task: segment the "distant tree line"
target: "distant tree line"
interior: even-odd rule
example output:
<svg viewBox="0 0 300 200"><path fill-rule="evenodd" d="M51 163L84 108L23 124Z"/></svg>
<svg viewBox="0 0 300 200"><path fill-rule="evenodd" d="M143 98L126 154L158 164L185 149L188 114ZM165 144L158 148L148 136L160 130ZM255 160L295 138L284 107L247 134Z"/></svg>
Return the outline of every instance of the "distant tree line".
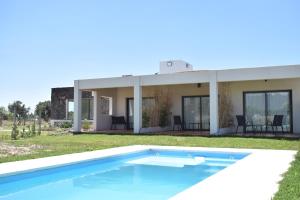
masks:
<svg viewBox="0 0 300 200"><path fill-rule="evenodd" d="M15 102L9 104L7 108L7 109L4 107L0 107L0 126L4 125L3 124L3 120L8 120L13 121L11 136L12 139L15 140L21 137L22 138L35 136L41 134L41 128L42 120L48 122L51 116L51 105L50 101L46 101L40 102L36 105L34 112L30 112L30 108L26 106L23 102L19 101L13 101ZM26 121L30 121L33 122L28 125L26 125ZM38 126L38 127L37 131L36 129L36 122Z"/></svg>
<svg viewBox="0 0 300 200"><path fill-rule="evenodd" d="M19 101L13 101L15 102L9 104L7 108L2 106L0 108L0 126L2 126L3 122L3 120L14 120L15 117L15 119L17 124L20 125L25 125L27 120L36 118L37 116L47 122L50 120L51 114L51 105L50 101L46 101L40 102L37 104L33 113L30 112L30 108L26 106L23 102Z"/></svg>

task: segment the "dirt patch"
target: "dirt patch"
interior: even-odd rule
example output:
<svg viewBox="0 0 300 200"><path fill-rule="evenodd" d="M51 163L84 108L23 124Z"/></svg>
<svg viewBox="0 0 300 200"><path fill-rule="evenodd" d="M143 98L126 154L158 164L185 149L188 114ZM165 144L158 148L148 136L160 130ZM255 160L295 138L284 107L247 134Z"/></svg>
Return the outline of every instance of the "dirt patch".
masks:
<svg viewBox="0 0 300 200"><path fill-rule="evenodd" d="M35 150L42 149L43 149L43 146L38 145L22 146L15 146L13 145L0 142L0 157L14 156L17 155L26 155L30 154L35 153Z"/></svg>

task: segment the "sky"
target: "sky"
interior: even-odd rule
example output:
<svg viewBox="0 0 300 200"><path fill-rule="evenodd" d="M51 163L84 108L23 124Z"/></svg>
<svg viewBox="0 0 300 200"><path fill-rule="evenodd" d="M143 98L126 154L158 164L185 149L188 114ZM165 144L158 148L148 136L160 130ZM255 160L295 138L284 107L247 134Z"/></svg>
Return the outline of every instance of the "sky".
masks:
<svg viewBox="0 0 300 200"><path fill-rule="evenodd" d="M125 74L152 74L158 72L160 60L181 59L193 64L194 69L215 69L300 64L300 0L218 0L79 0L0 0L0 106L5 106L16 100L20 100L33 109L39 101L50 100L52 87L73 86L73 80L79 79L121 76Z"/></svg>

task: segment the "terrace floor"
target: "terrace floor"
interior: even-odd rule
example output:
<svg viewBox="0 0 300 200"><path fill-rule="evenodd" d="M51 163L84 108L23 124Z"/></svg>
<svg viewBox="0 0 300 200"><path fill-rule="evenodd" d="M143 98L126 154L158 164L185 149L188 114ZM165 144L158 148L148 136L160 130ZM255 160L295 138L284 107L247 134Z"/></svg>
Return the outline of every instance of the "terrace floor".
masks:
<svg viewBox="0 0 300 200"><path fill-rule="evenodd" d="M225 136L229 137L232 136L239 137L243 137L272 138L277 138L296 139L300 139L300 134L298 133L275 133L277 134L267 132L259 133L253 132L249 132L243 133L245 132L239 132L238 134L234 133L223 135L221 136ZM179 136L200 136L209 137L211 136L209 132L210 131L196 131L198 130L193 131L189 131L185 130L187 131L170 131L154 133L146 133L136 134L139 135L158 135ZM92 131L88 132L84 132L84 133L91 134L96 134L117 135L130 135L134 134L132 130L124 130L120 129L118 130L113 130L95 131L97 132Z"/></svg>

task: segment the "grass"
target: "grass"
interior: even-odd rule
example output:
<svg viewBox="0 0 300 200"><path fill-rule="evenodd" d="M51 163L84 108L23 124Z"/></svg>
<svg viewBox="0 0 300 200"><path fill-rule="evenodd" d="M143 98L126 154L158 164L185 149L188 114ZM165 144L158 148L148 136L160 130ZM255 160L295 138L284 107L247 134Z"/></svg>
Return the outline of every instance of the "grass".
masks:
<svg viewBox="0 0 300 200"><path fill-rule="evenodd" d="M97 150L102 149L121 146L140 144L171 145L169 146L191 146L214 147L248 148L263 149L284 149L300 151L300 141L294 140L267 139L249 138L221 137L205 137L161 136L146 136L124 135L101 135L85 134L81 135L77 135L51 136L45 135L24 139L20 139L15 141L5 140L5 143L11 144L17 146L41 145L45 148L35 150L35 153L27 155L17 156L0 157L0 163L12 161L36 158L78 152ZM285 178L282 180L279 191L276 195L275 200L300 200L300 153L298 152L295 162L292 165L289 171L285 174Z"/></svg>
<svg viewBox="0 0 300 200"><path fill-rule="evenodd" d="M300 198L300 153L299 150L295 160L292 164L290 168L287 173L284 174L284 179L280 182L280 186L279 190L275 196L274 200L299 200Z"/></svg>

